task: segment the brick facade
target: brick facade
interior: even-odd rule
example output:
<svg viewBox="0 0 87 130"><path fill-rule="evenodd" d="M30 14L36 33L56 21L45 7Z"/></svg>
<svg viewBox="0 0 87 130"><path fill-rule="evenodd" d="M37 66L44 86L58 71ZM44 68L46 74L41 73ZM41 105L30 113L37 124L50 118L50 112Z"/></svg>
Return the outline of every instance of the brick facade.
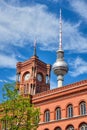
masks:
<svg viewBox="0 0 87 130"><path fill-rule="evenodd" d="M51 130L55 130L55 128L59 127L63 130L67 130L65 129L70 125L72 125L74 128L74 130L80 130L79 128L82 123L87 123L87 80L85 80L67 86L61 87L63 88L58 88L44 92L40 94L34 95L32 99L32 103L34 103L36 107L39 107L41 112L40 118L40 122L38 130L44 130L46 129ZM80 113L80 104L82 101L86 103L86 114L82 115ZM68 116L67 118L67 106L70 104L72 104L73 108L73 116L69 118ZM56 120L55 115L56 114L55 111L59 106L61 109L61 118L60 120ZM50 120L49 122L45 122L44 118L44 114L46 110L49 110L50 112ZM85 130L87 129L82 129ZM71 128L70 130L72 130Z"/></svg>
<svg viewBox="0 0 87 130"><path fill-rule="evenodd" d="M46 75L49 75L50 78L50 72L51 66L45 63L40 60L35 56L34 56L29 59L29 60L22 63L19 62L17 65L17 74L18 72L21 76L20 75L19 89L23 95L27 95L27 93L24 93L24 88L26 83L28 83L31 88L30 83L35 84L35 91L33 88L33 93L30 92L31 96L31 101L35 106L36 107L40 108L40 121L39 126L37 130L87 130L87 80L82 81L58 88L50 90L50 81L47 85L46 80ZM29 78L26 82L24 79L24 75L26 72L30 72L31 74L31 78ZM37 76L37 74L40 73L43 75L43 79L42 81L38 81ZM60 119L56 119L57 115L57 108L59 109L60 115ZM35 76L33 76L32 66L37 68L34 74ZM38 92L36 91L38 88L39 85L40 87L40 88ZM49 116L47 118L46 112ZM83 111L83 113L80 112Z"/></svg>

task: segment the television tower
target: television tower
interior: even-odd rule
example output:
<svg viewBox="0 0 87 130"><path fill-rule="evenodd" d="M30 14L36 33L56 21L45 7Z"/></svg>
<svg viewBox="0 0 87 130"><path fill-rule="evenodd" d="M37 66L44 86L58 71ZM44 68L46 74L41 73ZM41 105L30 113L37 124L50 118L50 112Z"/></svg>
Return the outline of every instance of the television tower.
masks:
<svg viewBox="0 0 87 130"><path fill-rule="evenodd" d="M62 48L62 22L61 9L60 10L60 23L59 21L60 25L59 28L60 26L59 31L59 49L57 51L57 59L55 63L53 64L52 68L55 74L57 75L58 87L62 87L63 85L63 77L68 71L68 66L66 62L64 60L64 52Z"/></svg>

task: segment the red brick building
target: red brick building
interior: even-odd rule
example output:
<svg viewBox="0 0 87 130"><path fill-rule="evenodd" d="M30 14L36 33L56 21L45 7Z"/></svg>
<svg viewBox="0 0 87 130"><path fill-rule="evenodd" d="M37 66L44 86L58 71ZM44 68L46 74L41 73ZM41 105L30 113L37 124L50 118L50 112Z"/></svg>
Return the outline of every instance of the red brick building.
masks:
<svg viewBox="0 0 87 130"><path fill-rule="evenodd" d="M41 119L40 122L38 130L87 130L87 80L83 80L85 81L76 82L78 83L71 84L67 86L63 86L62 88L58 88L51 90L49 90L45 92L38 94L34 95L32 98L32 103L34 103L36 107L40 107L41 114L40 119Z"/></svg>
<svg viewBox="0 0 87 130"><path fill-rule="evenodd" d="M36 47L34 47L34 56L33 56L28 60L24 62L21 62L17 63L17 80L19 84L19 90L22 95L27 95L28 94L32 95L31 98L32 103L36 106L34 107L39 107L40 109L41 114L40 115L40 121L39 126L37 130L87 130L87 80L85 80L75 83L65 86L64 87L62 83L63 81L63 76L68 72L68 68L67 64L64 60L64 52L62 48L62 26L61 11L60 13L60 31L59 44L59 48L57 52L57 59L52 68L53 68L54 72L58 77L58 88L56 88L52 90L50 90L50 75L51 65L43 62L37 57L36 52Z"/></svg>
<svg viewBox="0 0 87 130"><path fill-rule="evenodd" d="M17 65L17 71L20 76L19 89L21 94L28 95L26 94L31 94L32 96L32 102L35 106L40 108L41 115L40 113L40 121L39 125L38 130L87 130L87 80L82 81L65 86L64 86L50 90L50 81L49 83L50 75L50 65L46 64L37 58L37 56L33 56L28 60L22 63L19 62ZM36 76L34 76L32 67L34 64L34 63L36 59L37 67L34 73L36 73Z"/></svg>

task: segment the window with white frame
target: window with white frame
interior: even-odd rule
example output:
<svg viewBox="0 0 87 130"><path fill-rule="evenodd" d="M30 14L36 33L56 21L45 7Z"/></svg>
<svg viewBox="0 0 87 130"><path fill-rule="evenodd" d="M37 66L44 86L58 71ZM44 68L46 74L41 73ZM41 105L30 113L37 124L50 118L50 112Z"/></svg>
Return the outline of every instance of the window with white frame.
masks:
<svg viewBox="0 0 87 130"><path fill-rule="evenodd" d="M80 104L80 115L85 115L86 113L86 104L83 100Z"/></svg>
<svg viewBox="0 0 87 130"><path fill-rule="evenodd" d="M56 127L55 130L61 130L61 128L60 127Z"/></svg>
<svg viewBox="0 0 87 130"><path fill-rule="evenodd" d="M87 124L85 123L84 123L80 126L80 130L87 130Z"/></svg>
<svg viewBox="0 0 87 130"><path fill-rule="evenodd" d="M50 112L51 111L47 110L45 112L45 122L49 122L50 120Z"/></svg>
<svg viewBox="0 0 87 130"><path fill-rule="evenodd" d="M59 107L57 108L56 109L56 120L60 120L61 118L61 108Z"/></svg>
<svg viewBox="0 0 87 130"><path fill-rule="evenodd" d="M74 130L74 127L71 125L69 125L66 130Z"/></svg>
<svg viewBox="0 0 87 130"><path fill-rule="evenodd" d="M70 103L70 105L68 105L67 110L67 117L71 118L72 116L73 118L73 107Z"/></svg>

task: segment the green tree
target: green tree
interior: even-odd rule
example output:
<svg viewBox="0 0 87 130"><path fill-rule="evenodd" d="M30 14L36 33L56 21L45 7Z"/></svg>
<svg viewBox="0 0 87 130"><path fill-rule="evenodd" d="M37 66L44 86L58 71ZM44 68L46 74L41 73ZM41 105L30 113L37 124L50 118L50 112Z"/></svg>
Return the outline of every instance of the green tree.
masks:
<svg viewBox="0 0 87 130"><path fill-rule="evenodd" d="M0 120L2 123L3 129L6 130L36 130L38 126L39 120L39 110L38 108L34 108L34 107L30 102L30 95L27 96L29 97L24 97L19 94L17 89L16 89L14 84L5 84L3 88L3 101L1 105L0 106Z"/></svg>

